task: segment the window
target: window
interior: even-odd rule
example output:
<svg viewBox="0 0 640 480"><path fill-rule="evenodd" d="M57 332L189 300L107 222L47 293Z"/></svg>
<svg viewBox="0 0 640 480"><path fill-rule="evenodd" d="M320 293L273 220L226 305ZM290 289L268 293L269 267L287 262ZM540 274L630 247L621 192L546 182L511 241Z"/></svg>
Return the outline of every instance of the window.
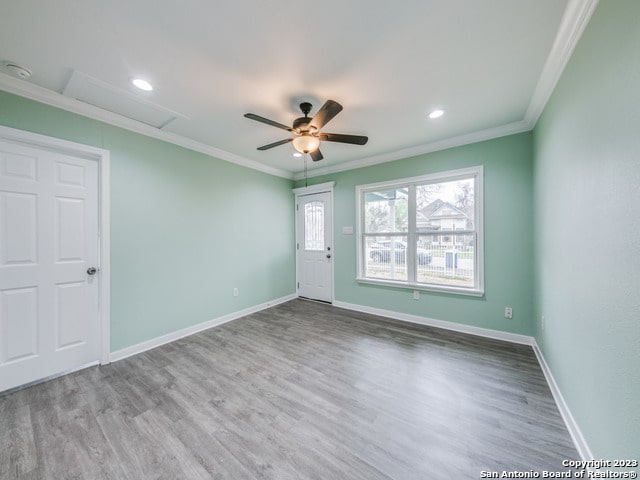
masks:
<svg viewBox="0 0 640 480"><path fill-rule="evenodd" d="M482 203L482 185L483 171L482 166L400 180L356 187L358 215L358 281L419 289L445 291L479 296L483 294Z"/></svg>

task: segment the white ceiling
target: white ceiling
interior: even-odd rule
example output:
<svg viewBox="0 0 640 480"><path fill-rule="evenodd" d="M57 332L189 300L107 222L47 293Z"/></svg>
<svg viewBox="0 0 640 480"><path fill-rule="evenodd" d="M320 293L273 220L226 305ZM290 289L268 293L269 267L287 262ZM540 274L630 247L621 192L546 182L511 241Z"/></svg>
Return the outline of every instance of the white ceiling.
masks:
<svg viewBox="0 0 640 480"><path fill-rule="evenodd" d="M596 0L326 0L318 3L305 0L164 1L154 0L33 0L0 2L0 60L11 60L30 68L34 75L26 81L0 74L0 88L76 111L281 176L299 177L304 161L293 157L290 144L259 152L256 147L289 137L288 132L244 118L243 113L251 112L289 125L300 113L297 106L303 99L313 102L315 112L326 99L334 99L345 108L323 131L370 136L366 147L323 142L324 161L308 164L315 174L399 158L444 147L531 128L591 13ZM178 115L161 130L126 120L61 96L75 71L101 81L102 85L122 94L122 100L134 95ZM131 76L143 76L156 87L152 93L139 92L128 82ZM430 121L426 114L436 107L446 109L445 117Z"/></svg>

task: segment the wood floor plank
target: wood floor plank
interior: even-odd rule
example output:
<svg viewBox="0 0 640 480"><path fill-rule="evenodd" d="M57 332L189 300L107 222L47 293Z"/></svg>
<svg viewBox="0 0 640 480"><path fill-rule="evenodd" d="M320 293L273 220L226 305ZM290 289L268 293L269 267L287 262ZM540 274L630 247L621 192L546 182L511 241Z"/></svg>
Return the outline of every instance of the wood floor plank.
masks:
<svg viewBox="0 0 640 480"><path fill-rule="evenodd" d="M68 412L64 430L66 438L71 439L76 451L79 465L83 478L120 479L124 477L124 473L111 446L108 442L92 411L88 405L83 405L82 407Z"/></svg>
<svg viewBox="0 0 640 480"><path fill-rule="evenodd" d="M67 419L60 405L53 404L49 410L41 409L32 412L32 424L36 449L36 458L39 470L43 478L85 479L79 464L78 454L72 439L66 432ZM15 478L23 478L19 476Z"/></svg>
<svg viewBox="0 0 640 480"><path fill-rule="evenodd" d="M346 480L383 480L479 478L481 470L561 470L561 460L579 458L531 348L420 325L414 325L308 301L294 300L106 366L88 369L0 397L0 479L68 478L87 479L265 479L294 480L338 478Z"/></svg>
<svg viewBox="0 0 640 480"><path fill-rule="evenodd" d="M31 420L31 411L28 405L15 406L10 412L3 412L0 416L0 446L4 447L0 449L0 479L11 478L25 476L37 468L37 458L35 452L35 445Z"/></svg>

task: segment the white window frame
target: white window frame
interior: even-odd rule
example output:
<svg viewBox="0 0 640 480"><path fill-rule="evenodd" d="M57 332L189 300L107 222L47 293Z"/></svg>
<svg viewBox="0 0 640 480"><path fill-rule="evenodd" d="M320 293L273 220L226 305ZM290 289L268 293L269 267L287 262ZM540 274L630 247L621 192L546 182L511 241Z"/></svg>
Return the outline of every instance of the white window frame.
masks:
<svg viewBox="0 0 640 480"><path fill-rule="evenodd" d="M476 166L467 168L395 180L356 186L357 272L356 280L360 283L384 285L415 290L421 290L441 292L473 296L484 296L484 249L483 216L483 166ZM416 204L415 189L417 185L455 181L471 178L474 180L474 220L476 240L474 260L474 287L464 287L439 284L430 284L418 283L415 279L415 267L412 260L415 254L416 222ZM407 281L369 278L365 277L365 268L364 255L366 254L364 228L364 195L369 192L383 190L399 189L407 188L409 192L407 244L410 251L407 252Z"/></svg>

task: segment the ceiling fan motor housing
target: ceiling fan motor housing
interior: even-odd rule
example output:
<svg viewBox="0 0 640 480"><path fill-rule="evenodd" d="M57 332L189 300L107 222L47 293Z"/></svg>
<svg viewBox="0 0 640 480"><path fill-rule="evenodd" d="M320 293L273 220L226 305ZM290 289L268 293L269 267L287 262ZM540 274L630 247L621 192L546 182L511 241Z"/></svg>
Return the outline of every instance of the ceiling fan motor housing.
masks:
<svg viewBox="0 0 640 480"><path fill-rule="evenodd" d="M300 117L295 119L292 126L295 131L299 132L308 132L309 130L308 125L312 119L308 117L308 115L312 108L312 104L308 102L302 102L299 106L301 110L305 117Z"/></svg>
<svg viewBox="0 0 640 480"><path fill-rule="evenodd" d="M305 117L301 117L297 118L293 121L293 125L292 125L294 130L300 132L305 132L309 130L308 125L312 119L306 116Z"/></svg>

